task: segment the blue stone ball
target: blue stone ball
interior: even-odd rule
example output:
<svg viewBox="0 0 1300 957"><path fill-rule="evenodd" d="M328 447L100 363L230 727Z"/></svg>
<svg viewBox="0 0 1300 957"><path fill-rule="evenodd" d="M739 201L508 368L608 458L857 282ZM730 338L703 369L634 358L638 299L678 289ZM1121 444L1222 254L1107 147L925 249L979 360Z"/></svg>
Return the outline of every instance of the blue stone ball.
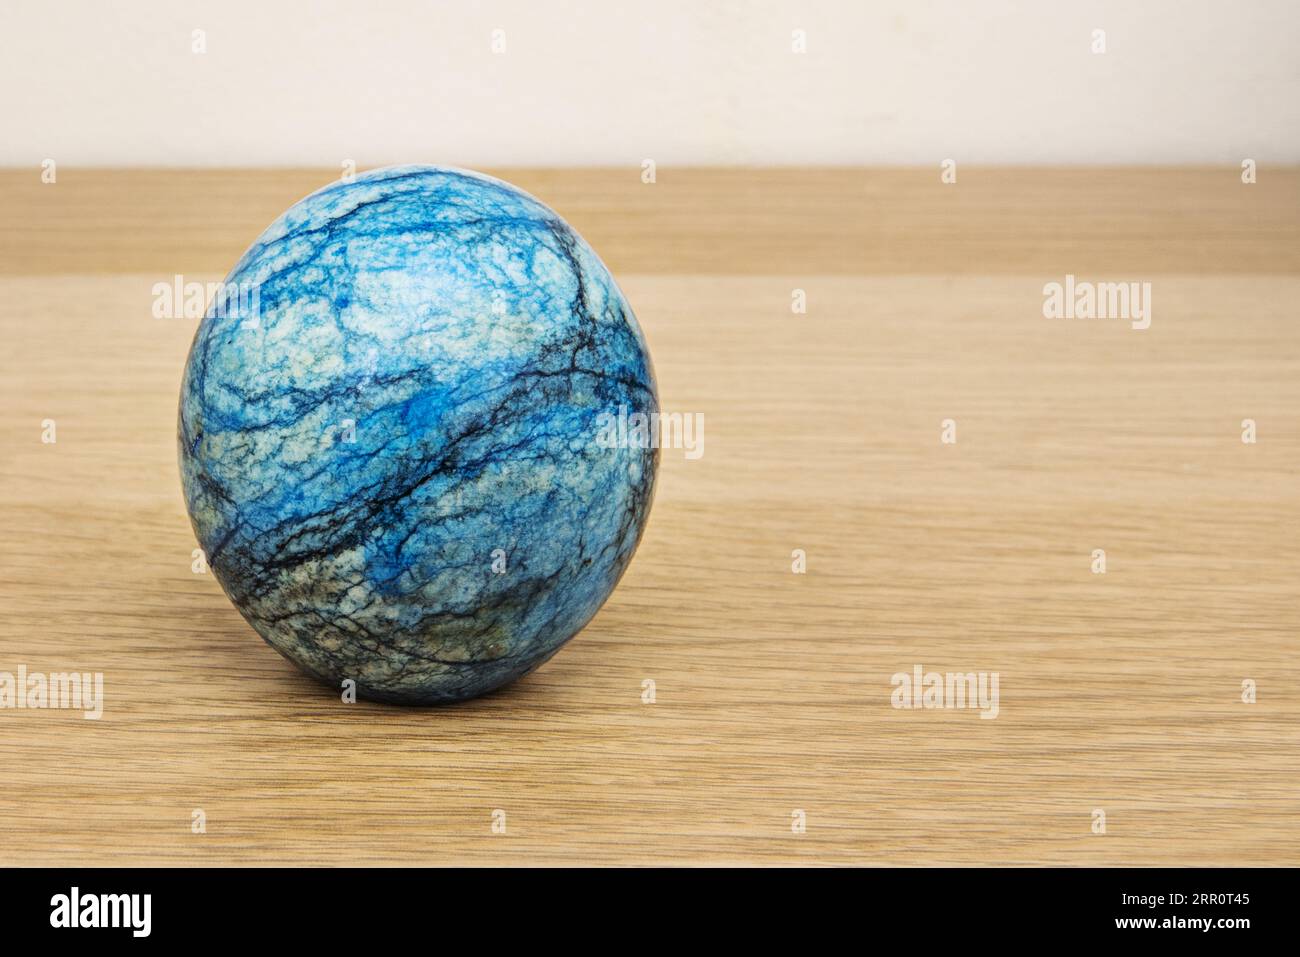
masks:
<svg viewBox="0 0 1300 957"><path fill-rule="evenodd" d="M424 705L465 699L493 690L537 668L590 621L626 570L646 525L656 477L657 449L607 440L610 417L657 412L656 384L643 335L622 292L592 249L553 210L509 184L475 173L428 166L399 166L321 188L282 214L238 261L198 327L182 378L178 434L180 468L188 512L209 566L236 607L266 642L309 674L340 689L349 678L362 698Z"/></svg>

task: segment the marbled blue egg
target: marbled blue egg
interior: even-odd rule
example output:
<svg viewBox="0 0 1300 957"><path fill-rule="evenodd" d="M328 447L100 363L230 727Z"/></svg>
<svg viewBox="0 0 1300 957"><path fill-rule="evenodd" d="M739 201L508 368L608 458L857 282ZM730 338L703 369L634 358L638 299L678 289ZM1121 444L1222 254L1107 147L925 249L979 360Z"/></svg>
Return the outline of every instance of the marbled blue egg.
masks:
<svg viewBox="0 0 1300 957"><path fill-rule="evenodd" d="M658 411L655 381L645 342L628 303L595 253L553 210L505 182L468 172L423 165L379 170L325 187L290 208L242 255L197 330L182 379L179 418L180 466L187 508L209 566L236 607L269 644L304 670L337 688L351 678L362 698L430 704L462 699L492 690L536 668L585 625L605 602L632 558L650 510L658 462L656 449L599 441L604 414Z"/></svg>

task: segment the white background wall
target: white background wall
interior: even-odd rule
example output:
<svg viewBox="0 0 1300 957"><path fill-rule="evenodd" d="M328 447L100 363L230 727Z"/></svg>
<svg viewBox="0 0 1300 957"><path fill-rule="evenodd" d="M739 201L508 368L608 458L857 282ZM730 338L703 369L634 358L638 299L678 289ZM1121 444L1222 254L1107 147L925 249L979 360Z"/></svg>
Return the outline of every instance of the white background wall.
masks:
<svg viewBox="0 0 1300 957"><path fill-rule="evenodd" d="M0 165L30 166L52 157L62 165L332 165L422 161L468 165L622 165L653 158L661 164L931 164L949 156L966 163L1176 163L1300 162L1300 0L935 0L726 0L571 0L549 3L538 0L327 0L323 2L260 0L3 0L0 20ZM807 31L808 53L791 53L791 30ZM1090 52L1094 27L1106 30L1107 53ZM190 52L195 28L206 30L207 53ZM491 52L492 30L505 30L506 53Z"/></svg>

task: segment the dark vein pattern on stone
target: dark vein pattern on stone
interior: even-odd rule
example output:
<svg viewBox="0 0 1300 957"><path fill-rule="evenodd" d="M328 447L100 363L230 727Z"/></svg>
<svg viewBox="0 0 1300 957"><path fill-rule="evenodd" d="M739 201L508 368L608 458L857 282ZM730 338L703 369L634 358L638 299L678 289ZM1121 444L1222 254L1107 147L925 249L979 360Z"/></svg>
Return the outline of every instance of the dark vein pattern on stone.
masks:
<svg viewBox="0 0 1300 957"><path fill-rule="evenodd" d="M178 440L185 497L196 535L226 593L264 640L305 670L336 687L350 677L363 697L416 704L456 700L487 692L537 667L586 624L604 602L631 560L650 508L657 467L656 449L600 447L597 416L620 409L657 412L655 381L641 332L621 292L597 256L554 212L520 191L486 176L430 167L395 167L330 185L292 207L246 252L225 282L257 288L257 317L211 308L196 333L182 383Z"/></svg>

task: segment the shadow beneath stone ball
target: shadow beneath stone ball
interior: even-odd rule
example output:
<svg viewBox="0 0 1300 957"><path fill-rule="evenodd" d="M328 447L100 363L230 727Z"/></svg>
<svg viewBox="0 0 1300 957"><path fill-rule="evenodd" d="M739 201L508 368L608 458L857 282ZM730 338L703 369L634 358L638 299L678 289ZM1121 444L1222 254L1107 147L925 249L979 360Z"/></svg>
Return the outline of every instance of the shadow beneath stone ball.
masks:
<svg viewBox="0 0 1300 957"><path fill-rule="evenodd" d="M473 709L477 706L523 705L532 697L537 704L538 687L530 680L542 663L528 672L502 686L470 698L437 702L421 702L399 701L368 695L358 690L354 701L345 700L343 688L326 683L301 670L292 662L277 654L283 663L276 680L284 681L286 694L323 703L330 702L353 708L364 706L361 710L367 713L409 713L434 712L455 713Z"/></svg>

